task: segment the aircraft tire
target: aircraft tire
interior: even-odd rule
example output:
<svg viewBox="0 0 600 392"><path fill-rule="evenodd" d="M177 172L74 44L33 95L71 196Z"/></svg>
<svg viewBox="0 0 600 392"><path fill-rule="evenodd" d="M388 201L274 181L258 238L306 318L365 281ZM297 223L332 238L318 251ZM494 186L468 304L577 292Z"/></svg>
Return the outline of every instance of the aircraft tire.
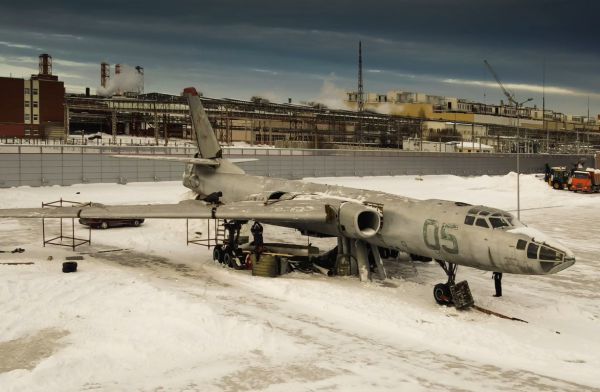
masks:
<svg viewBox="0 0 600 392"><path fill-rule="evenodd" d="M447 284L439 283L441 284L436 284L434 287L433 293L435 301L440 305L448 305L452 304L451 295L450 290Z"/></svg>
<svg viewBox="0 0 600 392"><path fill-rule="evenodd" d="M258 260L253 263L252 272L252 276L275 277L279 275L279 260L277 256L262 254Z"/></svg>
<svg viewBox="0 0 600 392"><path fill-rule="evenodd" d="M76 272L78 264L76 263L78 262L69 261L68 262L64 262L62 265L62 272L65 273L69 273Z"/></svg>
<svg viewBox="0 0 600 392"><path fill-rule="evenodd" d="M100 228L103 229L108 229L109 226L107 222L106 221L102 221L100 224Z"/></svg>
<svg viewBox="0 0 600 392"><path fill-rule="evenodd" d="M224 264L233 269L240 269L242 268L241 263L237 255L232 253L233 252L226 252L223 256L223 264Z"/></svg>
<svg viewBox="0 0 600 392"><path fill-rule="evenodd" d="M234 266L233 261L233 256L228 252L224 252L223 257L222 255L223 263L223 264L231 268L235 267Z"/></svg>
<svg viewBox="0 0 600 392"><path fill-rule="evenodd" d="M216 246L213 250L213 260L219 262L219 263L223 263L223 251L221 246Z"/></svg>
<svg viewBox="0 0 600 392"><path fill-rule="evenodd" d="M379 252L382 259L388 259L390 256L390 250L386 248L379 248Z"/></svg>

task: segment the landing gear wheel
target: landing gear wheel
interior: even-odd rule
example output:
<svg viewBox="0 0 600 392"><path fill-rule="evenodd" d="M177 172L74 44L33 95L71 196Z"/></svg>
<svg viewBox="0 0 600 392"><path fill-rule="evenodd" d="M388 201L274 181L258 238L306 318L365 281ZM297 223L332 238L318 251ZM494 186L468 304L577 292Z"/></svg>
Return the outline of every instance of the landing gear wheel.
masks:
<svg viewBox="0 0 600 392"><path fill-rule="evenodd" d="M223 263L223 250L221 246L219 245L213 249L213 260L219 262L219 263Z"/></svg>
<svg viewBox="0 0 600 392"><path fill-rule="evenodd" d="M439 283L441 284L435 284L434 288L433 293L435 301L440 305L451 305L452 303L450 288L449 288L448 284Z"/></svg>
<svg viewBox="0 0 600 392"><path fill-rule="evenodd" d="M223 264L229 267L233 268L232 255L229 253L225 253L223 256Z"/></svg>
<svg viewBox="0 0 600 392"><path fill-rule="evenodd" d="M237 255L232 253L233 252L226 252L223 257L223 263L233 269L240 269L242 268L242 264Z"/></svg>
<svg viewBox="0 0 600 392"><path fill-rule="evenodd" d="M109 227L107 222L106 221L102 221L100 225L100 228L103 229L108 229L108 227Z"/></svg>
<svg viewBox="0 0 600 392"><path fill-rule="evenodd" d="M386 248L379 248L379 252L382 259L388 259L390 256L390 250Z"/></svg>
<svg viewBox="0 0 600 392"><path fill-rule="evenodd" d="M462 281L455 284L456 273L458 266L456 264L436 259L436 262L442 267L448 278L448 280L446 284L441 283L434 286L433 294L436 302L441 305L454 306L456 309L461 310L469 308L474 305L474 301L468 285L468 281Z"/></svg>
<svg viewBox="0 0 600 392"><path fill-rule="evenodd" d="M134 220L133 222L133 226L136 227L138 227L140 225L140 221L138 220Z"/></svg>

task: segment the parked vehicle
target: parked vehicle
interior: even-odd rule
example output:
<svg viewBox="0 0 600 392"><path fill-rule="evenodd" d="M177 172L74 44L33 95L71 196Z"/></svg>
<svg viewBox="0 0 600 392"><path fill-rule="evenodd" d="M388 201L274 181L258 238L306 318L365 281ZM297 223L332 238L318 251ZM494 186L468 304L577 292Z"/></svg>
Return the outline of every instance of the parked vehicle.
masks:
<svg viewBox="0 0 600 392"><path fill-rule="evenodd" d="M556 189L564 189L570 187L570 174L566 167L552 167L550 170L550 175L548 181L549 185Z"/></svg>
<svg viewBox="0 0 600 392"><path fill-rule="evenodd" d="M574 171L572 178L572 183L570 189L575 192L581 191L582 192L600 192L600 170L589 168L586 170L578 170Z"/></svg>
<svg viewBox="0 0 600 392"><path fill-rule="evenodd" d="M126 219L100 219L84 218L79 219L79 223L83 225L89 226L96 229L107 229L111 227L117 227L130 226L137 227L144 222L144 218Z"/></svg>

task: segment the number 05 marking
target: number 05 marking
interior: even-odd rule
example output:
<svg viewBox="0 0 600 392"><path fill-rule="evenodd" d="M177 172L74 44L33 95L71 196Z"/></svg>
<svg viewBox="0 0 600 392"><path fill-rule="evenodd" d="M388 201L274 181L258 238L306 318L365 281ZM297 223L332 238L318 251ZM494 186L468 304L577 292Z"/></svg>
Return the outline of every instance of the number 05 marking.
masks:
<svg viewBox="0 0 600 392"><path fill-rule="evenodd" d="M457 229L457 226L453 224L442 224L441 231L437 221L433 219L428 219L424 221L423 232L423 237L426 247L435 251L442 249L446 252L452 254L458 254L459 250L457 240L455 236L448 231ZM440 244L442 241L449 242L449 244ZM431 225L432 230L428 229Z"/></svg>

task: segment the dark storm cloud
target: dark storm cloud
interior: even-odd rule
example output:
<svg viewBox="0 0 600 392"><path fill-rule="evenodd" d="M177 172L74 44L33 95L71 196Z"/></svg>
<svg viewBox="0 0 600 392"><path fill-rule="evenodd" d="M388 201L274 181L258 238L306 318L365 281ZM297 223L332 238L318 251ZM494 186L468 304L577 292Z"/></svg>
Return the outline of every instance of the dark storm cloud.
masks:
<svg viewBox="0 0 600 392"><path fill-rule="evenodd" d="M459 81L491 81L482 63L485 57L493 64L506 82L539 86L542 81L542 63L546 63L548 84L584 93L600 91L597 64L600 59L599 30L595 21L600 7L593 1L536 0L532 1L502 0L340 1L227 0L215 1L120 1L80 1L43 2L31 1L0 5L0 56L11 57L36 54L41 47L58 59L90 64L77 70L80 76L97 79L97 65L101 60L145 65L149 86L174 92L188 81L201 83L217 95L241 97L265 91L283 97L295 95L306 98L317 95L323 80L330 79L348 90L355 85L357 40L363 39L366 67L380 72L365 73L368 90L414 89L443 94L477 99L483 87ZM66 66L60 71L72 71Z"/></svg>

